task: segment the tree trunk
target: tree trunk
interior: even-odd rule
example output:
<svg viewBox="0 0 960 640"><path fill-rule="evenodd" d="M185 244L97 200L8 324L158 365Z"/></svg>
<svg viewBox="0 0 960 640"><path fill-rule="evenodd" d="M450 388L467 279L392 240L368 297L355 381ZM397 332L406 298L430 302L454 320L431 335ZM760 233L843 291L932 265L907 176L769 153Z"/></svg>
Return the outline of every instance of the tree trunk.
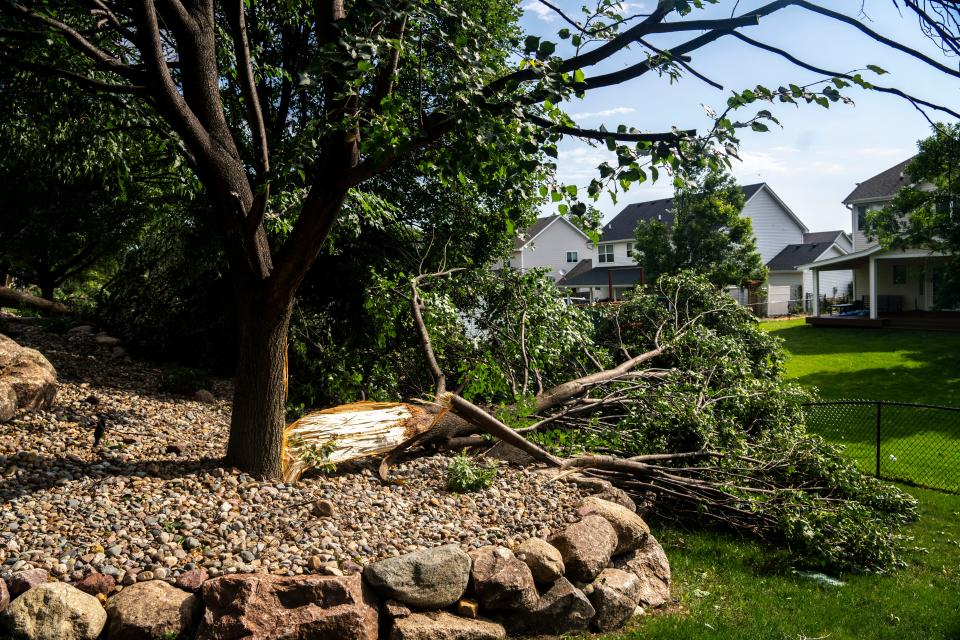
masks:
<svg viewBox="0 0 960 640"><path fill-rule="evenodd" d="M229 441L226 463L259 478L281 479L282 434L285 423L285 409L287 393L287 336L292 306L290 301L273 301L264 295L238 289L238 353Z"/></svg>
<svg viewBox="0 0 960 640"><path fill-rule="evenodd" d="M24 308L29 308L34 309L48 313L67 315L74 313L72 309L62 303L41 298L22 291L16 290L6 287L0 287L0 307Z"/></svg>
<svg viewBox="0 0 960 640"><path fill-rule="evenodd" d="M41 297L46 300L50 301L54 301L55 285L46 283L40 285Z"/></svg>

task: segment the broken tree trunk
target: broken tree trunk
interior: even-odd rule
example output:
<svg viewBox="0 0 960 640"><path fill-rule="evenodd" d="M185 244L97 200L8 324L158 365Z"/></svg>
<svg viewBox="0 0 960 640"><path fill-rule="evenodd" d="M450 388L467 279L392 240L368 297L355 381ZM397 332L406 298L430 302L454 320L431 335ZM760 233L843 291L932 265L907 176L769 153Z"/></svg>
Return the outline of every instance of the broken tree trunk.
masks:
<svg viewBox="0 0 960 640"><path fill-rule="evenodd" d="M357 402L307 414L289 425L284 430L282 450L283 477L285 481L296 481L308 470L330 466L366 457L387 454L403 443L431 428L442 415L430 412L419 406L405 403Z"/></svg>

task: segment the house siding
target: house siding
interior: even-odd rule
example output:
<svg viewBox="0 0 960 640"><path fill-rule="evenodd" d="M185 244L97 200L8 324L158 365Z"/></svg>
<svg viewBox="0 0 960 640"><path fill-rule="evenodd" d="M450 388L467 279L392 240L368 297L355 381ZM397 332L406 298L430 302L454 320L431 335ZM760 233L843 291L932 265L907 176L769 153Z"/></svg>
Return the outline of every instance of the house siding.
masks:
<svg viewBox="0 0 960 640"><path fill-rule="evenodd" d="M803 230L796 222L765 189L761 189L748 201L743 210L742 216L750 219L759 252L765 264L777 255L786 245L803 243Z"/></svg>
<svg viewBox="0 0 960 640"><path fill-rule="evenodd" d="M867 211L879 209L885 206L887 202L880 202L876 203L871 203L863 205L854 205L851 214L851 224L853 240L853 248L854 252L859 252L878 245L877 239L871 240L863 233L858 224L858 215L857 211L860 206L866 206Z"/></svg>
<svg viewBox="0 0 960 640"><path fill-rule="evenodd" d="M511 256L510 267L526 271L536 268L549 268L548 275L555 281L559 279L576 265L578 261L592 256L593 250L589 240L564 219L558 219L546 228L520 251L514 251ZM567 251L577 251L577 260L567 263L566 256Z"/></svg>
<svg viewBox="0 0 960 640"><path fill-rule="evenodd" d="M821 270L819 277L819 293L828 297L843 296L848 294L853 281L853 270L843 270L829 271ZM809 269L803 271L803 294L813 294L813 280L812 273ZM820 259L834 258L845 254L835 247L831 247L828 251L823 254Z"/></svg>

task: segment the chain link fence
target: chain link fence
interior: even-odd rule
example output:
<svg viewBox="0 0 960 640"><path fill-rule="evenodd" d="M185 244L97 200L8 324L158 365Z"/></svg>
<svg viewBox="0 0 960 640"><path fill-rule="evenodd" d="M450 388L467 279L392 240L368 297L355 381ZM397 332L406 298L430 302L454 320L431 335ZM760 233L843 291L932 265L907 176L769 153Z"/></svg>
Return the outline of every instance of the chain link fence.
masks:
<svg viewBox="0 0 960 640"><path fill-rule="evenodd" d="M960 493L960 408L910 403L861 400L844 400L809 403L805 405L806 421L808 429L830 441L845 446L845 451L864 471L884 479L902 481L939 490Z"/></svg>

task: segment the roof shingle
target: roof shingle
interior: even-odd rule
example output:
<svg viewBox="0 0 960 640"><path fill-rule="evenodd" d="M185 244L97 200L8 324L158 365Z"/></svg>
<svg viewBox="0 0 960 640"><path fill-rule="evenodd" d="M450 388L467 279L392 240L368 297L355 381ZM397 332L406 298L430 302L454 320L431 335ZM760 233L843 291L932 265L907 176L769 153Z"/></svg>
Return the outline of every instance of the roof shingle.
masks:
<svg viewBox="0 0 960 640"><path fill-rule="evenodd" d="M844 205L856 202L892 198L900 188L912 183L905 169L914 158L912 157L858 184L856 188L843 200Z"/></svg>

